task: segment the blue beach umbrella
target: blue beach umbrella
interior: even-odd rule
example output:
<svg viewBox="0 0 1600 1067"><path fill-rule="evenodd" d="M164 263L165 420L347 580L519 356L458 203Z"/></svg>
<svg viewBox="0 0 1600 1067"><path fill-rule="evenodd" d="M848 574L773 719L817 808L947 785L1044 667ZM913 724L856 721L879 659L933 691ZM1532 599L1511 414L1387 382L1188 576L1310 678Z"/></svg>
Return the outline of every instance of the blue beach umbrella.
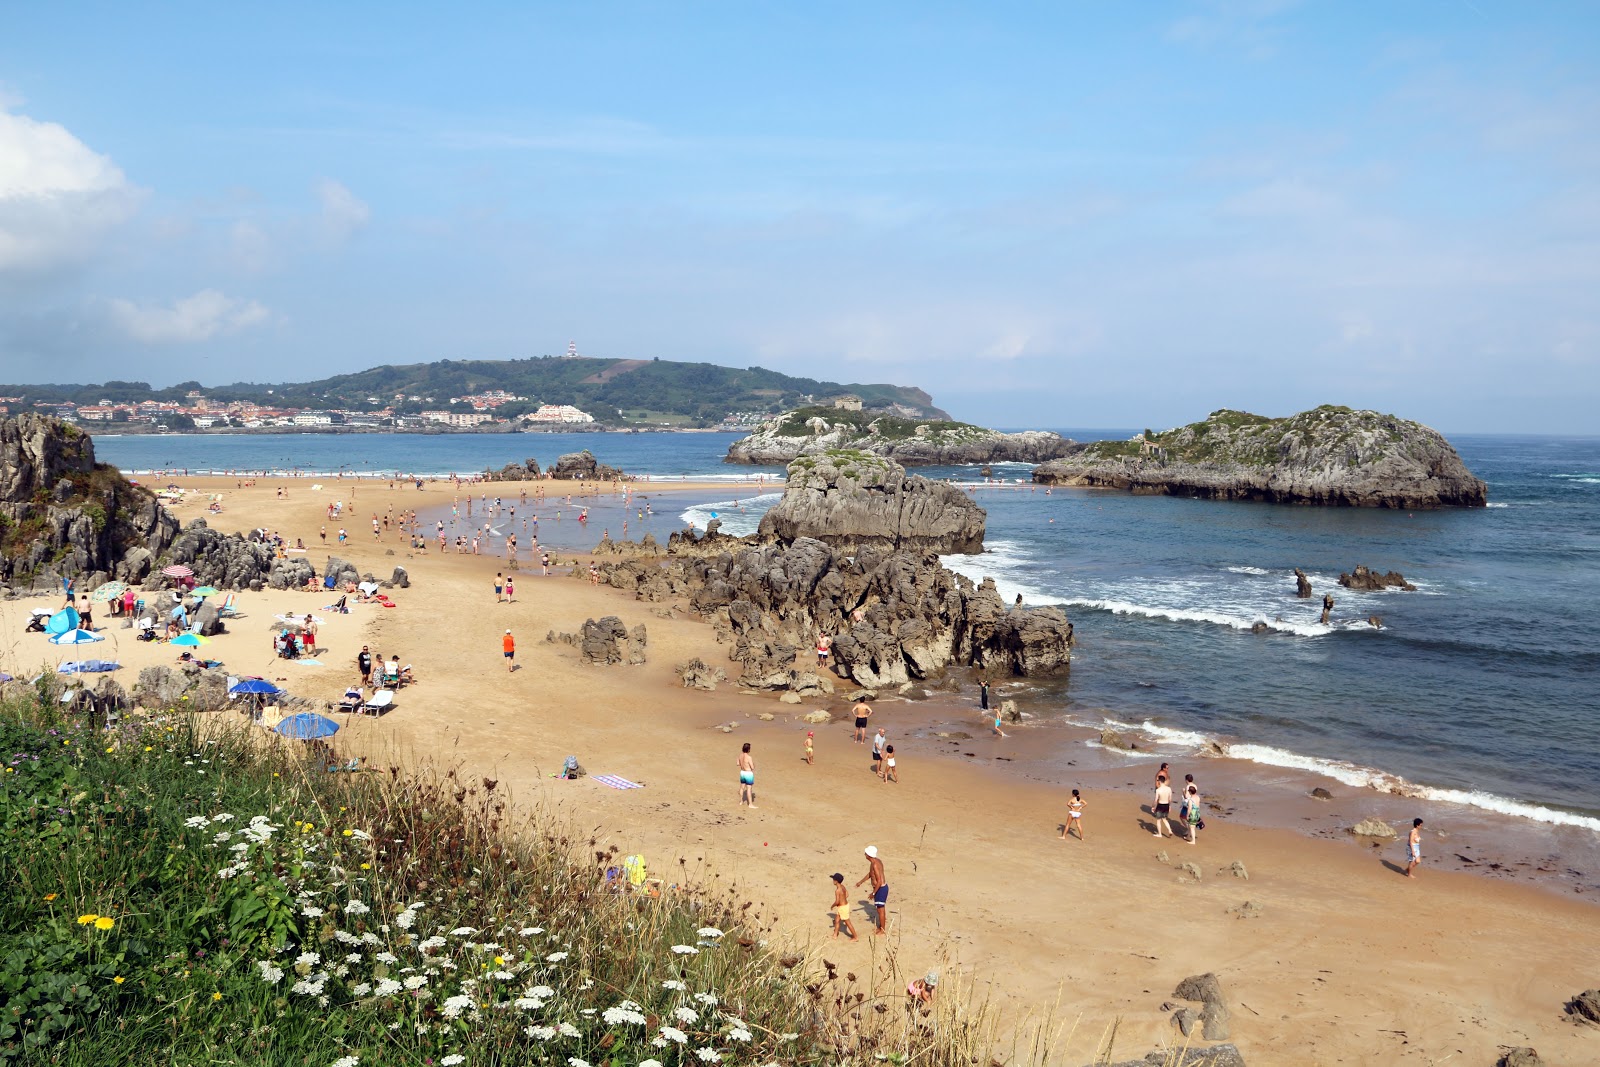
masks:
<svg viewBox="0 0 1600 1067"><path fill-rule="evenodd" d="M174 646L185 647L198 647L202 645L210 643L208 639L193 633L184 633L173 639L170 644Z"/></svg>
<svg viewBox="0 0 1600 1067"><path fill-rule="evenodd" d="M104 637L87 630L79 629L73 629L65 632L53 635L48 638L51 643L61 645L85 644L103 641Z"/></svg>
<svg viewBox="0 0 1600 1067"><path fill-rule="evenodd" d="M314 713L302 712L288 717L279 722L275 728L276 732L285 737L296 739L316 739L331 736L339 730L339 725L326 717Z"/></svg>
<svg viewBox="0 0 1600 1067"><path fill-rule="evenodd" d="M273 695L283 692L270 682L263 679L246 679L232 685L228 691L232 694L250 694Z"/></svg>

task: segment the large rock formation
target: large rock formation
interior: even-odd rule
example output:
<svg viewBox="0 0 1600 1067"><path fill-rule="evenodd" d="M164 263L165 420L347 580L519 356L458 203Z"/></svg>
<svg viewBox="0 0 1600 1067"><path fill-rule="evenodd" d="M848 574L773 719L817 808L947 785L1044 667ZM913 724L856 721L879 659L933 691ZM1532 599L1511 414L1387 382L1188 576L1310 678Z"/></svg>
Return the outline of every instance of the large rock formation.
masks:
<svg viewBox="0 0 1600 1067"><path fill-rule="evenodd" d="M0 583L14 586L57 585L60 576L81 576L80 588L88 589L110 578L131 582L141 581L179 532L178 522L157 503L149 491L133 486L111 466L96 463L90 436L54 417L26 413L0 420Z"/></svg>
<svg viewBox="0 0 1600 1067"><path fill-rule="evenodd" d="M798 458L843 449L874 453L906 466L980 464L1000 462L1037 463L1066 454L1072 443L1051 432L1036 431L1008 434L960 422L915 420L889 414L816 407L787 412L762 423L753 433L730 446L725 462L761 465L787 464Z"/></svg>
<svg viewBox="0 0 1600 1067"><path fill-rule="evenodd" d="M1357 565L1352 573L1341 573L1338 578L1338 583L1344 587L1360 591L1377 591L1392 587L1407 591L1415 591L1416 586L1406 580L1400 572L1392 571L1380 574L1363 565Z"/></svg>
<svg viewBox="0 0 1600 1067"><path fill-rule="evenodd" d="M631 632L617 616L606 616L598 620L587 619L578 633L548 631L546 641L568 644L578 648L585 663L599 665L624 663L638 665L646 662L647 633L643 624L636 625Z"/></svg>
<svg viewBox="0 0 1600 1067"><path fill-rule="evenodd" d="M568 480L587 480L610 481L622 479L626 476L620 469L600 464L589 450L585 449L579 452L561 455L548 472L550 478Z"/></svg>
<svg viewBox="0 0 1600 1067"><path fill-rule="evenodd" d="M779 503L763 516L758 536L788 541L807 537L819 539L848 555L870 546L899 551L980 554L987 519L984 510L956 487L909 474L896 463L868 453L847 450L804 456L789 466L787 487Z"/></svg>
<svg viewBox="0 0 1600 1067"><path fill-rule="evenodd" d="M486 481L512 481L535 480L540 478L540 466L535 458L529 457L521 464L509 463L498 470L487 469L484 476Z"/></svg>
<svg viewBox="0 0 1600 1067"><path fill-rule="evenodd" d="M1435 430L1394 416L1327 405L1287 418L1273 419L1225 409L1212 413L1206 420L1160 433L1147 432L1130 441L1103 441L1077 447L1070 455L1043 464L1034 471L1034 480L1043 484L1126 489L1134 492L1230 500L1409 509L1486 505L1486 484L1472 475L1448 441Z"/></svg>

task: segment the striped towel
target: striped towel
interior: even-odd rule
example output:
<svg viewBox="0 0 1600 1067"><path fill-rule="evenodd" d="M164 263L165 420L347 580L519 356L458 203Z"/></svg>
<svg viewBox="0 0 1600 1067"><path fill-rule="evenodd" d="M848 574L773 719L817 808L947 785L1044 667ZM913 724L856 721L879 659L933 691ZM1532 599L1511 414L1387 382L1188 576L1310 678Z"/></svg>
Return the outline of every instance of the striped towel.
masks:
<svg viewBox="0 0 1600 1067"><path fill-rule="evenodd" d="M615 775L593 775L592 780L618 790L642 788L641 783L636 783Z"/></svg>

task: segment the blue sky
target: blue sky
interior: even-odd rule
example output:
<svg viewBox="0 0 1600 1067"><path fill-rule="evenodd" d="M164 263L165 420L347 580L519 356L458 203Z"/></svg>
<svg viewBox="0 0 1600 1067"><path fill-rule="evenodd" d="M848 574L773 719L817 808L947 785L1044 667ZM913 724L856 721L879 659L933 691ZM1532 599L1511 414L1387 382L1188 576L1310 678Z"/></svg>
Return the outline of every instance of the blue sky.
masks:
<svg viewBox="0 0 1600 1067"><path fill-rule="evenodd" d="M838 379L921 384L957 416L1000 425L1176 425L1225 405L1279 415L1329 401L1393 411L1449 430L1600 432L1600 11L1592 4L1493 5L1485 0L1370 4L1229 0L1211 3L867 4L281 5L247 14L216 5L9 5L0 37L0 381L295 380L385 363L556 354L694 359Z"/></svg>

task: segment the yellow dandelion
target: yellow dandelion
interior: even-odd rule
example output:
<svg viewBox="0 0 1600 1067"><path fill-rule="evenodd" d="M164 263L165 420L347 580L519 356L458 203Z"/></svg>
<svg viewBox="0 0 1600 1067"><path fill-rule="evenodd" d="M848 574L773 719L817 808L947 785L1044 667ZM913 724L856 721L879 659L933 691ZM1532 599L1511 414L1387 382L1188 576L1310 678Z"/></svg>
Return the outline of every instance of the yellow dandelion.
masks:
<svg viewBox="0 0 1600 1067"><path fill-rule="evenodd" d="M494 964L502 966L506 963L504 957L498 955L494 957Z"/></svg>
<svg viewBox="0 0 1600 1067"><path fill-rule="evenodd" d="M119 975L112 978L113 983L119 985L123 984L125 980L124 977Z"/></svg>
<svg viewBox="0 0 1600 1067"><path fill-rule="evenodd" d="M65 747L71 744L70 739L63 739L62 743Z"/></svg>
<svg viewBox="0 0 1600 1067"><path fill-rule="evenodd" d="M99 919L99 915L92 913L80 914L77 919L78 924L82 925L86 925L94 923Z"/></svg>
<svg viewBox="0 0 1600 1067"><path fill-rule="evenodd" d="M153 746L145 746L144 751L148 752L153 751Z"/></svg>
<svg viewBox="0 0 1600 1067"><path fill-rule="evenodd" d="M342 831L343 836L348 837L353 836L353 831L349 829L346 829Z"/></svg>
<svg viewBox="0 0 1600 1067"><path fill-rule="evenodd" d="M43 900L48 902L57 899L58 894L53 892L48 894L44 895Z"/></svg>
<svg viewBox="0 0 1600 1067"><path fill-rule="evenodd" d="M115 924L115 919L103 916L96 919L94 924L98 930L109 930L113 928Z"/></svg>
<svg viewBox="0 0 1600 1067"><path fill-rule="evenodd" d="M360 869L365 870L371 870L371 864L364 862L360 864Z"/></svg>
<svg viewBox="0 0 1600 1067"><path fill-rule="evenodd" d="M212 1001L219 1001L223 999L223 995L220 991L212 993Z"/></svg>
<svg viewBox="0 0 1600 1067"><path fill-rule="evenodd" d="M313 824L309 822L304 824L304 830L307 832L312 832L315 828Z"/></svg>
<svg viewBox="0 0 1600 1067"><path fill-rule="evenodd" d="M274 772L272 776L272 777L277 778L281 777L280 776L278 772Z"/></svg>

